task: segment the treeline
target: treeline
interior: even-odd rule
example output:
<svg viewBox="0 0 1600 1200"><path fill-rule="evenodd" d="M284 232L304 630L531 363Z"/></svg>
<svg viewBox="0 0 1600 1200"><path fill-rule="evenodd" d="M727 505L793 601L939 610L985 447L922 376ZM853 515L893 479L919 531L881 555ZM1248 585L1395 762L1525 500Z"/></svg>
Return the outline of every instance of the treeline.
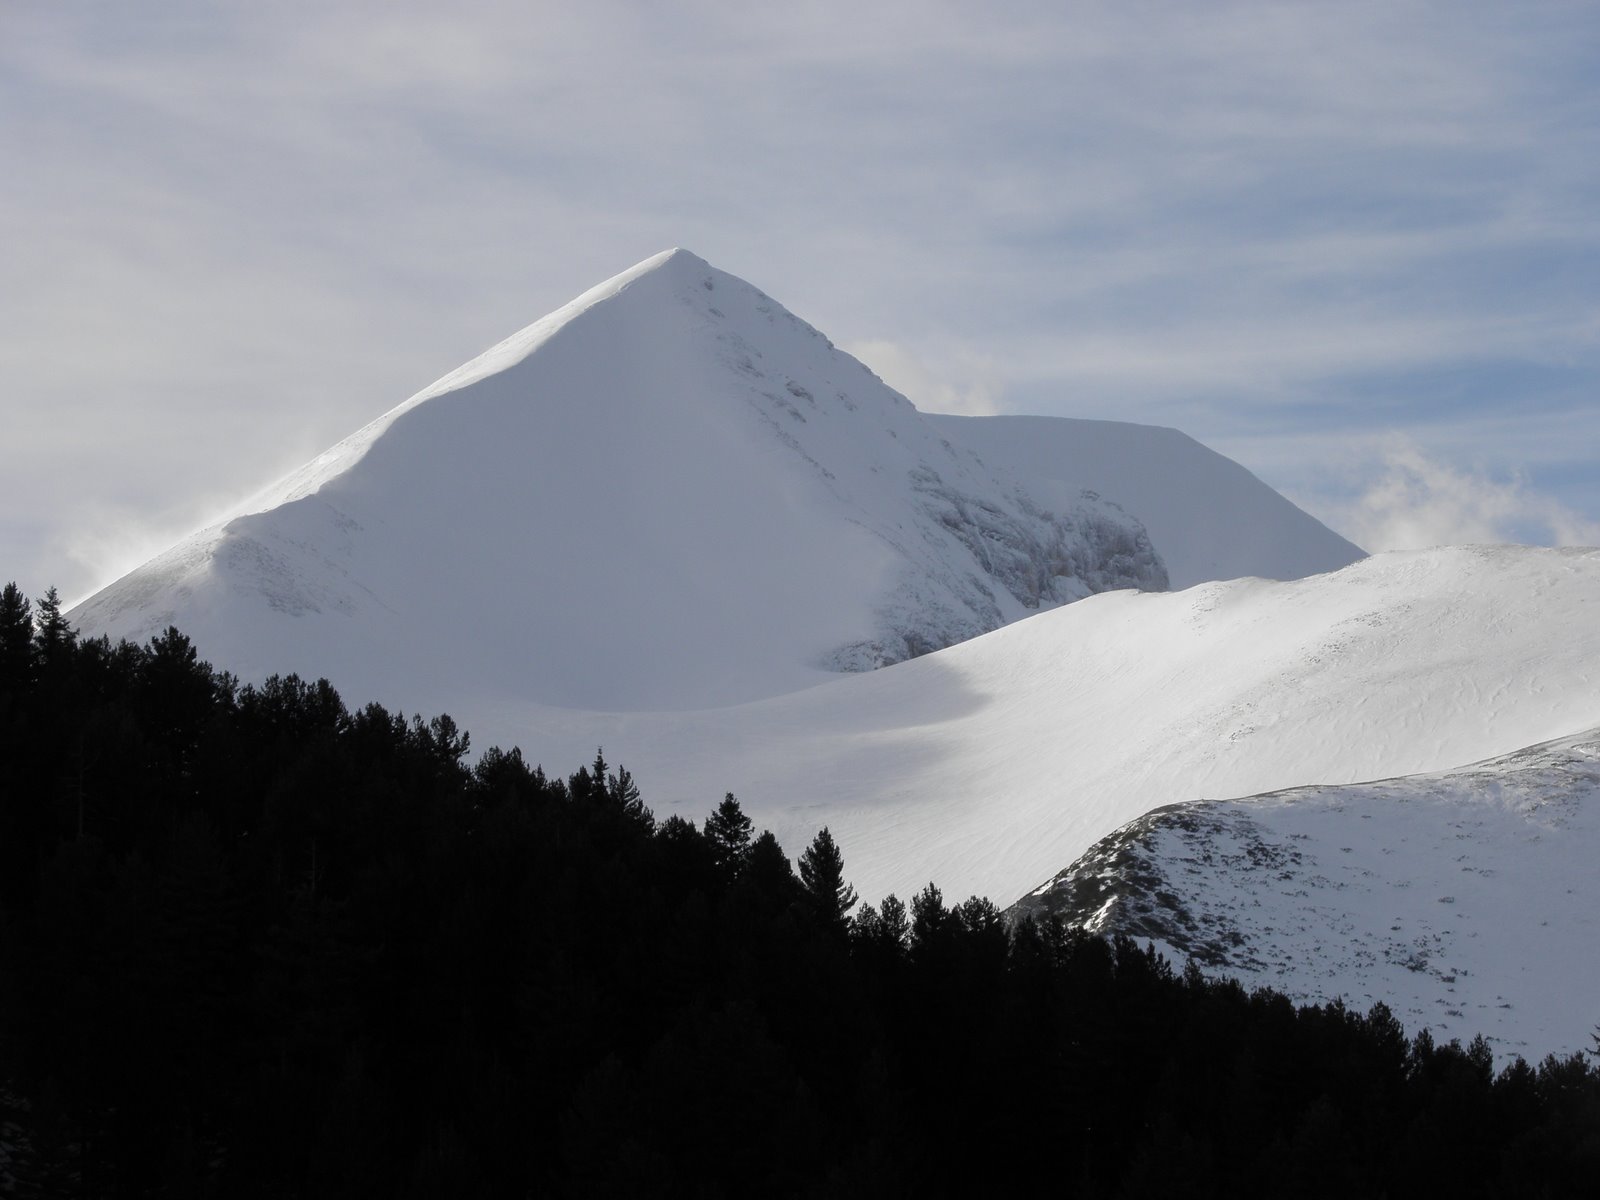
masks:
<svg viewBox="0 0 1600 1200"><path fill-rule="evenodd" d="M948 905L931 885L907 904L856 905L839 848L824 829L794 864L727 796L700 823L654 818L627 772L597 760L562 779L496 748L469 763L467 738L447 717L407 719L373 704L352 712L328 684L287 677L248 687L210 669L175 629L141 647L78 639L50 593L34 608L11 586L0 595L0 1194L98 1196L966 1196L1024 1188L1082 1196L1386 1195L1545 1196L1586 1194L1600 1170L1600 1075L1578 1055L1495 1071L1488 1048L1409 1039L1382 1005L1364 1014L1174 973L1150 951L1047 924L1009 928L986 899Z"/></svg>

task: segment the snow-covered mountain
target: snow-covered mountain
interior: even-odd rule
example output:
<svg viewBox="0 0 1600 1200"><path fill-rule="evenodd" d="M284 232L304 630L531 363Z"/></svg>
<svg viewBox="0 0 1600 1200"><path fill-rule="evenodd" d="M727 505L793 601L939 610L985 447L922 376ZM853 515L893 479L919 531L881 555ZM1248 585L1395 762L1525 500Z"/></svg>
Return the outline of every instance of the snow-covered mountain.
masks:
<svg viewBox="0 0 1600 1200"><path fill-rule="evenodd" d="M1303 788L1234 800L1199 800L1162 807L1122 827L1015 906L1016 913L1058 913L1071 923L1155 941L1178 961L1191 957L1206 970L1317 1003L1340 998L1363 1010L1382 999L1409 1028L1465 1040L1482 1031L1502 1051L1536 1058L1551 1050L1586 1048L1600 1012L1600 870L1600 730L1593 729L1472 766L1365 784Z"/></svg>
<svg viewBox="0 0 1600 1200"><path fill-rule="evenodd" d="M1295 506L1244 468L1177 430L1122 422L1034 416L961 416L930 414L929 418L947 438L976 452L986 464L1009 471L1045 506L1064 503L1087 488L1113 498L1140 519L1167 567L1171 588L1180 590L1203 582L1254 576L1273 579L1293 579L1339 569L1361 558L1364 552Z"/></svg>
<svg viewBox="0 0 1600 1200"><path fill-rule="evenodd" d="M94 595L71 614L83 630L142 640L176 623L216 661L249 679L289 670L328 676L351 694L422 707L453 684L564 706L619 709L676 708L743 701L818 683L834 671L873 668L972 637L1032 612L1111 588L1165 588L1166 572L1137 520L1107 500L1058 487L1048 509L952 441L866 368L751 286L678 249L643 262L498 345L364 428L224 520Z"/></svg>
<svg viewBox="0 0 1600 1200"><path fill-rule="evenodd" d="M176 623L211 661L250 680L283 671L330 678L350 699L454 716L479 746L516 744L555 772L589 761L597 746L635 773L657 813L702 818L729 789L794 852L829 825L864 898L911 894L932 879L949 895L1013 901L1130 821L1166 804L1443 771L1600 724L1600 551L1470 546L1352 560L1360 553L1235 466L1172 431L1098 422L931 419L758 290L679 250L642 263L497 346L334 447L233 515L106 588L70 614L85 634L144 639ZM1165 554L1179 582L1238 572L1254 575L1165 594ZM1572 824L1574 844L1600 853L1588 825ZM1404 829L1373 800L1372 828ZM1495 871L1498 834L1484 837L1482 864Z"/></svg>
<svg viewBox="0 0 1600 1200"><path fill-rule="evenodd" d="M1298 581L1237 580L1163 594L1120 592L1094 596L915 660L751 704L694 712L605 714L562 710L478 692L434 696L484 744L517 742L548 766L586 762L597 746L635 772L656 811L701 819L727 789L793 850L827 824L844 848L850 874L865 899L907 894L934 880L950 895L984 894L1005 905L1049 878L1103 837L1154 807L1192 799L1241 797L1309 783L1338 784L1439 770L1514 751L1600 723L1600 551L1499 546L1378 554L1337 572Z"/></svg>

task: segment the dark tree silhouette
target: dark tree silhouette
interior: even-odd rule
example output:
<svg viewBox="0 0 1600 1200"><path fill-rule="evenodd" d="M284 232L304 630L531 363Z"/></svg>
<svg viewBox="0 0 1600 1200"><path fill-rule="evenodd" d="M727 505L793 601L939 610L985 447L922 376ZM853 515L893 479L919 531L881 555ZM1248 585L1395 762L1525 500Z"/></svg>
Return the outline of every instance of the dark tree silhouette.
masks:
<svg viewBox="0 0 1600 1200"><path fill-rule="evenodd" d="M798 860L799 875L816 913L826 926L843 931L846 927L846 916L858 901L855 889L845 881L843 857L828 828L824 827Z"/></svg>
<svg viewBox="0 0 1600 1200"><path fill-rule="evenodd" d="M30 677L33 652L33 625L30 603L14 582L9 582L0 591L0 692L22 688Z"/></svg>
<svg viewBox="0 0 1600 1200"><path fill-rule="evenodd" d="M62 613L60 600L55 587L50 586L38 604L37 623L38 627L37 652L42 664L47 668L59 663L76 644L77 633Z"/></svg>
<svg viewBox="0 0 1600 1200"><path fill-rule="evenodd" d="M1600 1168L1600 1069L1583 1053L1494 1070L1490 1046L1410 1038L1381 1004L1365 1015L1173 971L1153 950L1049 921L1012 926L980 897L947 909L938 888L859 906L827 829L792 863L726 796L702 832L676 815L655 825L629 773L596 760L563 779L495 747L470 764L467 735L449 720L346 705L330 685L287 676L243 688L211 669L176 629L142 647L47 633L14 586L1 591L0 763L0 1186L19 1195L364 1195L961 1196L1006 1191L1118 1196L1166 1194L1178 1162L1186 1195L1587 1195ZM55 667L35 670L47 636Z"/></svg>
<svg viewBox="0 0 1600 1200"><path fill-rule="evenodd" d="M754 824L743 811L733 793L729 792L705 823L704 835L712 847L714 859L719 869L730 877L739 874L749 854Z"/></svg>
<svg viewBox="0 0 1600 1200"><path fill-rule="evenodd" d="M649 833L654 827L653 813L643 802L640 790L627 769L621 767L617 773L606 775L606 797L624 819L635 824L642 832Z"/></svg>

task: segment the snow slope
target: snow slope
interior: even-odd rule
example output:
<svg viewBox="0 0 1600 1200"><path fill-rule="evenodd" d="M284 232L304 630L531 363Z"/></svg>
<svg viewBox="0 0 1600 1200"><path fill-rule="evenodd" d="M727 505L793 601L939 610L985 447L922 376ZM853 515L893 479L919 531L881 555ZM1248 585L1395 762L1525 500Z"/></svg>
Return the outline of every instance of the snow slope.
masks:
<svg viewBox="0 0 1600 1200"><path fill-rule="evenodd" d="M933 414L928 417L946 437L977 452L986 464L1011 471L1038 501L1048 506L1087 488L1111 497L1141 520L1167 568L1172 588L1180 589L1211 580L1256 576L1273 579L1293 579L1337 569L1362 558L1364 552L1317 521L1236 463L1174 429L1123 422L1030 416L973 417Z"/></svg>
<svg viewBox="0 0 1600 1200"><path fill-rule="evenodd" d="M1137 521L1104 500L1056 491L1050 512L946 439L899 394L755 288L678 249L643 262L523 330L362 429L225 520L104 589L70 614L85 632L142 640L176 623L219 664L249 680L288 671L327 676L351 696L428 706L439 691L460 686L558 705L622 710L732 703L815 684L839 670L872 668L979 634L1029 613L1112 587L1166 587L1166 575Z"/></svg>
<svg viewBox="0 0 1600 1200"><path fill-rule="evenodd" d="M551 770L572 770L600 747L634 772L656 812L702 819L728 789L795 854L825 824L840 839L850 876L868 901L937 881L947 895L985 894L1004 905L1049 878L1107 834L1153 808L1183 800L1246 796L1307 783L1339 784L1449 768L1600 724L1600 550L1460 547L1373 556L1335 573L1292 582L1239 579L1166 594L1122 592L1094 596L915 660L751 704L696 712L607 714L552 709L478 691L430 698L472 730L477 745L516 743Z"/></svg>
<svg viewBox="0 0 1600 1200"><path fill-rule="evenodd" d="M1550 1051L1587 1049L1600 1013L1600 870L1600 730L1593 729L1467 768L1356 785L1302 788L1232 801L1195 801L1161 808L1121 828L1015 907L1018 912L1058 912L1073 924L1155 940L1179 961L1191 956L1207 970L1318 1003L1338 997L1363 1010L1382 999L1412 1032L1426 1026L1442 1037L1488 1036L1499 1051L1537 1058Z"/></svg>

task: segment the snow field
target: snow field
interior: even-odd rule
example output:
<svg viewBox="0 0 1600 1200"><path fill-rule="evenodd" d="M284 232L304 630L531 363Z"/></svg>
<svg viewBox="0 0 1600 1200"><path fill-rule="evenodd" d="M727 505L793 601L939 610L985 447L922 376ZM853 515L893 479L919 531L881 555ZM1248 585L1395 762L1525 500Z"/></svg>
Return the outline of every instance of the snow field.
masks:
<svg viewBox="0 0 1600 1200"><path fill-rule="evenodd" d="M518 743L552 769L572 769L600 747L635 773L656 811L701 819L729 789L796 854L823 824L831 827L864 900L908 894L935 880L949 897L983 894L1005 905L1066 867L1095 841L1152 808L1184 800L1246 796L1307 783L1341 784L1450 768L1551 739L1600 722L1600 551L1464 547L1378 555L1337 572L1291 583L1241 579L1168 594L1110 593L1053 610L923 658L746 705L690 712L615 714L561 710L463 694L454 712L484 742Z"/></svg>

